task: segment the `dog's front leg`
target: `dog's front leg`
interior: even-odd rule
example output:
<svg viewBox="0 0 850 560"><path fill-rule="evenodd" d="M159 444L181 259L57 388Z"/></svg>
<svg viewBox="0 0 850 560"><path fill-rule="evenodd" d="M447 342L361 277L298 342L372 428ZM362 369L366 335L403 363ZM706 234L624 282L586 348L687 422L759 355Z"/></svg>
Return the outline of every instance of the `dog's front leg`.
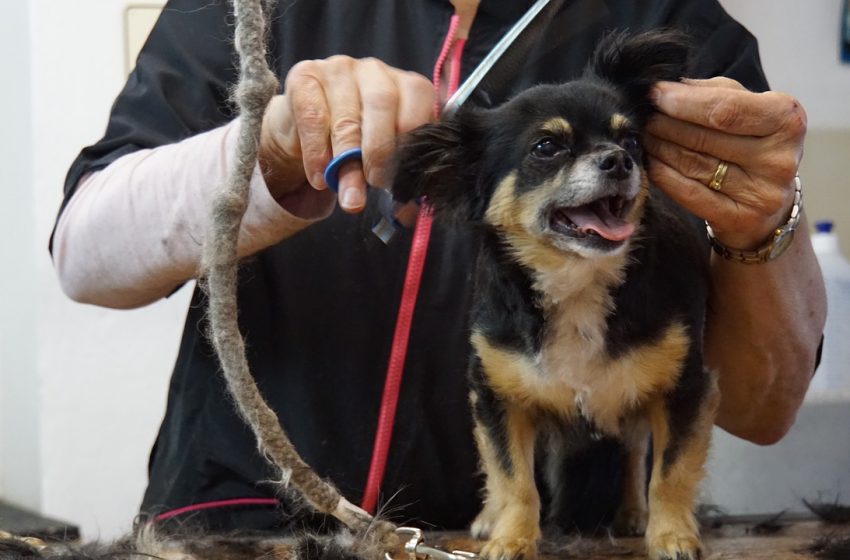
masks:
<svg viewBox="0 0 850 560"><path fill-rule="evenodd" d="M533 559L536 555L536 548L540 535L540 500L534 477L534 448L536 436L536 425L532 411L517 402L497 395L488 381L486 356L483 361L475 360L473 367L478 369L470 373L473 380L472 402L475 420L475 435L486 480L484 507L474 522L471 530L474 537L488 539L481 553L482 557L489 560Z"/></svg>
<svg viewBox="0 0 850 560"><path fill-rule="evenodd" d="M653 438L653 467L649 490L649 519L646 532L647 554L653 560L695 560L701 557L702 551L697 523L694 514L697 488L702 478L719 396L714 376L705 371L701 382L693 383L686 389L677 388L672 395L655 399L649 406L649 416Z"/></svg>
<svg viewBox="0 0 850 560"><path fill-rule="evenodd" d="M646 476L646 468L649 434L649 422L642 418L635 422L626 432L625 443L627 451L623 482L623 490L621 500L614 521L614 529L617 534L627 536L644 535L647 521Z"/></svg>
<svg viewBox="0 0 850 560"><path fill-rule="evenodd" d="M526 411L514 404L505 404L503 417L504 441L495 442L490 429L476 419L475 433L486 478L486 492L484 508L472 525L472 534L477 538L489 538L481 553L486 560L505 560L521 558L530 560L536 556L536 548L540 533L540 500L534 478L534 452L535 430L532 419Z"/></svg>

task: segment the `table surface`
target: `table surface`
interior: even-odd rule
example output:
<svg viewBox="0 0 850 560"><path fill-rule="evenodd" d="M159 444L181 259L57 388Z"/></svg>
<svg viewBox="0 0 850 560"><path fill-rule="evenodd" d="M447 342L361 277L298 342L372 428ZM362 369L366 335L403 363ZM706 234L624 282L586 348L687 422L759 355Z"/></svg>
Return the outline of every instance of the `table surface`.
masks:
<svg viewBox="0 0 850 560"><path fill-rule="evenodd" d="M774 525L775 532L766 533L758 527L758 521L728 523L713 529L703 529L703 540L706 551L704 558L710 560L809 560L819 558L807 550L819 539L850 539L850 525L839 525L810 520L784 521L780 518ZM644 558L645 553L643 538L593 537L595 538L565 537L554 540L545 541L541 546L541 558L551 560L581 559L586 560L620 560L624 558ZM435 535L425 541L436 543L442 548L477 551L481 544L460 534L449 535ZM850 554L842 558L850 560Z"/></svg>
<svg viewBox="0 0 850 560"><path fill-rule="evenodd" d="M0 530L19 535L28 536L45 539L62 540L77 540L80 535L79 528L73 524L46 517L2 501L0 501Z"/></svg>
<svg viewBox="0 0 850 560"><path fill-rule="evenodd" d="M766 529L762 519L716 521L714 528L703 529L703 540L706 550L704 560L811 560L820 557L808 551L817 540L830 539L847 542L844 555L821 556L838 560L850 560L850 524L833 524L810 520L791 520L780 517ZM544 541L541 546L541 560L620 560L624 558L640 559L646 557L643 538L565 536ZM9 508L0 503L0 521L5 521L6 529L11 529L20 535L39 536L43 538L72 537L68 525L49 520L37 531L32 531L32 520L26 511L18 520L29 528L22 531L10 526ZM482 543L469 538L466 533L425 533L426 544L448 550L478 551ZM268 546L266 558L288 558L292 546L281 542L274 543L261 539ZM228 548L242 540L217 537L213 549ZM19 510L12 513L20 514Z"/></svg>

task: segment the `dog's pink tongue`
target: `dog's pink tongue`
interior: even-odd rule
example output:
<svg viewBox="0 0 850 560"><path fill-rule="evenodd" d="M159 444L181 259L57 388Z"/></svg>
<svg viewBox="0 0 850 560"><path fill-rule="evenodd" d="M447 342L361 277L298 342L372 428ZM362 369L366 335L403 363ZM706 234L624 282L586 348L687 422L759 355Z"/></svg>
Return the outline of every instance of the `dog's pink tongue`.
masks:
<svg viewBox="0 0 850 560"><path fill-rule="evenodd" d="M635 225L613 215L605 203L598 202L580 207L567 209L565 213L579 228L593 231L605 239L612 241L621 241L627 239L634 231Z"/></svg>

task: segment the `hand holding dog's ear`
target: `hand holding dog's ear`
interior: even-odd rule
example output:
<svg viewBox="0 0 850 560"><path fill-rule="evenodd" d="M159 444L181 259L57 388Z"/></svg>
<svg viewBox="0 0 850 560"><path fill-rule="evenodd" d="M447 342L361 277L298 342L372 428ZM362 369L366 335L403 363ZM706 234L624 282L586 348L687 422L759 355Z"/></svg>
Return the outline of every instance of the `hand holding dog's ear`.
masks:
<svg viewBox="0 0 850 560"><path fill-rule="evenodd" d="M652 182L685 208L709 222L718 240L726 246L747 250L763 245L774 229L787 221L794 196L794 179L802 156L807 114L797 100L785 94L773 92L753 93L731 79L719 77L707 80L690 80L684 83L662 82L653 89L653 99L660 112L648 124L644 146L649 158L649 175ZM728 162L728 171L719 191L708 187L721 161Z"/></svg>
<svg viewBox="0 0 850 560"><path fill-rule="evenodd" d="M366 185L387 186L390 178L388 169L398 135L430 121L433 104L433 86L424 76L391 67L376 59L355 59L345 56L336 56L323 60L300 61L289 72L285 81L285 94L274 97L265 114L260 143L260 165L272 195L281 202L300 207L330 203L334 195L328 192L322 173L332 157L352 148L361 147L363 151L362 164L353 161L343 167L340 174L339 202L344 210L354 212L361 210L366 202Z"/></svg>

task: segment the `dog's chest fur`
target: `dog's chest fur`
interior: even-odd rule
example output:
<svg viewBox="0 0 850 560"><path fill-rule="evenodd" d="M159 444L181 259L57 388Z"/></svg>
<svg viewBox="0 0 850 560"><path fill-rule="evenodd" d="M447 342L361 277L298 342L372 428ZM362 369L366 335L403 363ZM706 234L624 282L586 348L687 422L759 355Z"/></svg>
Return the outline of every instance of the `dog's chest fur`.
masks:
<svg viewBox="0 0 850 560"><path fill-rule="evenodd" d="M526 405L567 418L583 417L603 433L619 437L624 419L637 410L649 395L672 387L676 382L681 362L687 352L689 340L683 324L672 322L658 337L614 355L606 343L610 316L614 310L613 291L625 280L626 252L600 260L568 259L559 268L531 273L532 287L537 296L534 306L543 319L537 343L532 347L509 349L501 348L481 334L473 336L473 343L483 360L501 364L496 368L487 368L491 383L504 395L509 395Z"/></svg>

